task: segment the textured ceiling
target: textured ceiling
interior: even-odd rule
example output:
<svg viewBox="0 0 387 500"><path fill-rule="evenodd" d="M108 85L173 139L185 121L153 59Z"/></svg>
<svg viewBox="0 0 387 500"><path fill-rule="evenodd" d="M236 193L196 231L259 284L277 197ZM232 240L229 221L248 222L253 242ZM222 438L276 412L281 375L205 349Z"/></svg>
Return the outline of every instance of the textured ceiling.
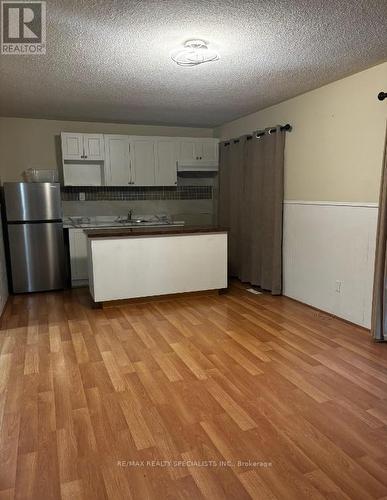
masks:
<svg viewBox="0 0 387 500"><path fill-rule="evenodd" d="M0 56L0 115L45 118L200 126L215 126L263 108L381 62L387 59L387 0L310 0L204 1L162 0L152 1L96 0L53 0L47 2L47 54L43 56ZM189 68L179 67L170 60L169 53L188 38L204 38L220 53L220 61Z"/></svg>

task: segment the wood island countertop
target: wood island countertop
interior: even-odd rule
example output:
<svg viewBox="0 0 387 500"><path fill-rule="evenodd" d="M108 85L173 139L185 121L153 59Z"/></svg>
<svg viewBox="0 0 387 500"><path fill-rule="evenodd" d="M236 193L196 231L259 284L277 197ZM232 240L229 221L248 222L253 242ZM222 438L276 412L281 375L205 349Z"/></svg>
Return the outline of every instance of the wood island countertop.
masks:
<svg viewBox="0 0 387 500"><path fill-rule="evenodd" d="M218 226L175 226L156 227L148 227L104 228L85 229L84 232L88 238L122 238L140 236L163 236L187 234L221 233L227 232L227 230Z"/></svg>

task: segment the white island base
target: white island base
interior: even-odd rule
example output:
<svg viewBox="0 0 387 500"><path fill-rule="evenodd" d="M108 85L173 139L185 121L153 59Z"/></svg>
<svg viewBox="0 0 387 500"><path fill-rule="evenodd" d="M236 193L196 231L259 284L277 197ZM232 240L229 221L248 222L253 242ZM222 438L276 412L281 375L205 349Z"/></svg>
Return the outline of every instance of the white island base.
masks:
<svg viewBox="0 0 387 500"><path fill-rule="evenodd" d="M90 293L96 303L118 300L208 290L219 290L227 288L227 232L218 230L192 233L186 228L179 233L167 232L160 234L138 234L134 231L124 235L115 236L111 231L104 234L97 230L86 231L88 238L88 256Z"/></svg>

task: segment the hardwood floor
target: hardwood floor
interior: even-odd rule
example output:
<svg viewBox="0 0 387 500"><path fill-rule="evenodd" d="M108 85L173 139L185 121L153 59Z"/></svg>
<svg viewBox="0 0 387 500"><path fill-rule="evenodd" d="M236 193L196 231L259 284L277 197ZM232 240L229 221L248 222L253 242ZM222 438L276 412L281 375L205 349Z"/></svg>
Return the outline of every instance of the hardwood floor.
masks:
<svg viewBox="0 0 387 500"><path fill-rule="evenodd" d="M387 497L387 345L373 344L367 332L282 297L255 296L234 285L226 295L185 298L92 310L86 290L12 297L7 307L0 332L0 498L55 499L216 499L379 499Z"/></svg>

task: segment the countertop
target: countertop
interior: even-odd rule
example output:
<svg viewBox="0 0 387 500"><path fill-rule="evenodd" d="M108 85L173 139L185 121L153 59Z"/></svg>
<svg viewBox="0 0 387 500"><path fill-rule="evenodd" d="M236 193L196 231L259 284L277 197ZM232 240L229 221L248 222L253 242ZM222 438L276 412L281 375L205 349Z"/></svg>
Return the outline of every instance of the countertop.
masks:
<svg viewBox="0 0 387 500"><path fill-rule="evenodd" d="M63 229L112 229L114 228L121 229L141 227L155 227L184 226L184 221L173 221L166 217L164 218L150 215L142 216L144 215L137 216L133 216L133 221L126 220L126 216L100 216L86 217L79 216L69 217L65 217L63 221Z"/></svg>
<svg viewBox="0 0 387 500"><path fill-rule="evenodd" d="M227 232L227 230L218 226L166 226L162 227L145 227L123 228L111 228L85 229L84 232L88 238L121 238L138 236L169 235L192 234L217 233L222 233Z"/></svg>

